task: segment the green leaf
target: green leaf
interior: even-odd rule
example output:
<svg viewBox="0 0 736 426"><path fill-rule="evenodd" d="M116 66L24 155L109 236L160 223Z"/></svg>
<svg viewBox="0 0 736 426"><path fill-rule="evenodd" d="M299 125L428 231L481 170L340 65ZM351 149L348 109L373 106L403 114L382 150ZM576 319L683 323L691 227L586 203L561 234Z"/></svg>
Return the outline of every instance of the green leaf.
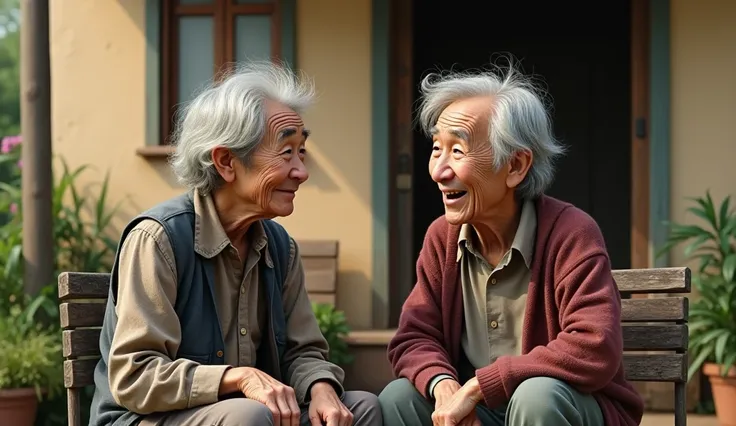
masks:
<svg viewBox="0 0 736 426"><path fill-rule="evenodd" d="M728 282L734 282L734 275L736 271L736 254L732 253L725 258L722 268L722 274L724 279Z"/></svg>
<svg viewBox="0 0 736 426"><path fill-rule="evenodd" d="M709 347L698 353L696 357L691 364L688 370L688 375L687 379L689 380L698 372L699 372L702 366L705 361L711 354L713 349Z"/></svg>

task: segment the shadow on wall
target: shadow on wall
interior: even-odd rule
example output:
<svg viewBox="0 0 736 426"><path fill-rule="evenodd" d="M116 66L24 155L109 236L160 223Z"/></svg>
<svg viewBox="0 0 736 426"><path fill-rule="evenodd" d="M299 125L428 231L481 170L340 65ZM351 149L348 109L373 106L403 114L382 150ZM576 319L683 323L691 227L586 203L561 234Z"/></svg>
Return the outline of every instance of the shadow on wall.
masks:
<svg viewBox="0 0 736 426"><path fill-rule="evenodd" d="M371 303L368 303L372 297L371 282L365 274L361 272L353 270L339 270L337 279L336 308L345 312L347 322L351 329L365 329L370 328L371 324L356 324L356 319L362 319L371 318Z"/></svg>

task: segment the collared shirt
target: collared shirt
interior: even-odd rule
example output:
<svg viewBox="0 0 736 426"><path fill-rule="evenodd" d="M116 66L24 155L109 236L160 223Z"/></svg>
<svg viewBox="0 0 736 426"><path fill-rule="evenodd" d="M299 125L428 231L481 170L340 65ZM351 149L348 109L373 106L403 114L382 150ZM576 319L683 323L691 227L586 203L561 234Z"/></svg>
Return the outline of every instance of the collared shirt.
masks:
<svg viewBox="0 0 736 426"><path fill-rule="evenodd" d="M498 265L491 265L474 244L477 240L476 232L472 225L466 224L462 225L458 242L459 277L462 288L465 325L461 339L461 346L469 362L475 369L487 366L503 355L520 355L521 349L522 333L528 286L531 275L531 267L536 235L537 221L535 207L532 201L525 201L522 206L520 220L511 247L502 258ZM439 381L450 376L440 375L430 382L429 391L432 396L434 387Z"/></svg>
<svg viewBox="0 0 736 426"><path fill-rule="evenodd" d="M263 225L257 221L247 232L247 252L240 256L225 233L211 197L194 192L195 227L194 251L213 260L215 277L215 300L225 345L224 352L225 365L202 365L186 359L176 359L181 339L181 329L174 307L177 295L177 276L173 249L163 227L154 220L143 220L130 231L120 249L118 296L116 311L118 317L109 357L109 378L111 390L116 402L128 409L140 413L163 412L195 407L218 401L220 381L226 369L232 366L255 366L257 349L268 323L265 299L259 290L259 262L274 265L267 249L267 237ZM328 349L312 311L304 283L305 276L297 244L290 238L290 256L282 294L284 310L291 313L287 325L287 348L281 363L291 366L287 384L294 388L300 403L306 401L309 386L317 379L327 379L340 389L344 373L339 367L326 361Z"/></svg>

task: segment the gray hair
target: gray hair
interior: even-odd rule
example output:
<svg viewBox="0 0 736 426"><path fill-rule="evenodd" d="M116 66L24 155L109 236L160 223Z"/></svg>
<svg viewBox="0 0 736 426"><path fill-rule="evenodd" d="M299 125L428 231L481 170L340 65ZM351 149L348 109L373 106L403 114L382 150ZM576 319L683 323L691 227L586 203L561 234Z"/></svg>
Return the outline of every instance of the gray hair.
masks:
<svg viewBox="0 0 736 426"><path fill-rule="evenodd" d="M564 147L554 138L550 115L544 104L542 91L534 87L530 78L523 76L510 67L505 76L499 72L487 71L473 73L451 72L444 75L433 73L424 78L421 84L422 97L419 115L419 120L423 130L428 136L444 109L457 100L479 96L488 96L493 99L489 109L490 118L488 132L488 140L492 148L494 169L498 170L510 161L515 154L522 150L530 150L533 156L532 164L524 180L517 189L517 194L523 198L532 199L541 195L551 184L554 177L554 160L564 153Z"/></svg>
<svg viewBox="0 0 736 426"><path fill-rule="evenodd" d="M301 115L311 104L315 95L313 84L302 76L298 76L287 67L269 62L250 62L241 66L232 74L219 83L211 84L181 110L173 136L176 149L170 160L170 164L179 182L190 189L196 189L204 194L211 192L220 184L221 179L211 159L211 152L217 145L230 149L244 164L248 164L251 155L263 140L266 130L265 100L270 100L283 104Z"/></svg>

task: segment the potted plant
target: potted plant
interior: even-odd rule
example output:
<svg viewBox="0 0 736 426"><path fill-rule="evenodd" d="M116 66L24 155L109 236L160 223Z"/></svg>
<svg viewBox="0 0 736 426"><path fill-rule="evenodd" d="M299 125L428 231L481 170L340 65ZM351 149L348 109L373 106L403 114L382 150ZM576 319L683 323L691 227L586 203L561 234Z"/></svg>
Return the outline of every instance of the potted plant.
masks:
<svg viewBox="0 0 736 426"><path fill-rule="evenodd" d="M343 311L337 310L332 304L316 303L312 303L312 307L322 333L329 345L329 360L335 364L343 366L349 364L353 360L352 356L348 353L348 346L345 340L350 330Z"/></svg>
<svg viewBox="0 0 736 426"><path fill-rule="evenodd" d="M34 426L38 401L45 395L53 397L63 388L63 371L60 335L53 327L47 328L36 322L35 313L46 301L46 296L40 296L24 309L17 305L11 307L9 315L0 317L0 418L3 424L18 426Z"/></svg>
<svg viewBox="0 0 736 426"><path fill-rule="evenodd" d="M689 319L689 357L692 361L688 371L688 380L700 371L710 379L717 416L721 425L736 425L736 337L736 248L734 240L736 236L736 215L730 208L730 197L726 197L717 208L708 191L705 196L692 199L696 204L687 210L703 221L702 226L672 223L667 243L658 254L662 254L685 242L684 253L688 261L696 261L698 266L693 270L692 283L701 295L690 302Z"/></svg>

